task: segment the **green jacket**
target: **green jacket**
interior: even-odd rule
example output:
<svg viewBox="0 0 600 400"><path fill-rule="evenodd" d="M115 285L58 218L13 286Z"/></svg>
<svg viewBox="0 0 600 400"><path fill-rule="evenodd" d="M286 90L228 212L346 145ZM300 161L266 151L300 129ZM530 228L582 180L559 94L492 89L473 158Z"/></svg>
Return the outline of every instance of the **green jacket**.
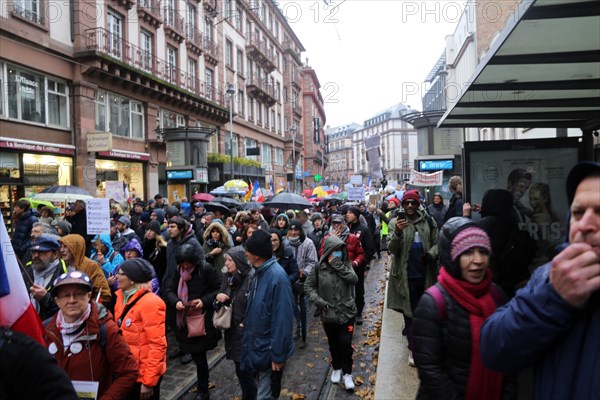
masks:
<svg viewBox="0 0 600 400"><path fill-rule="evenodd" d="M438 230L437 225L433 219L428 223L425 211L419 209L417 212L418 216L415 220L407 219L408 223L408 227L402 232L397 232L395 227L397 218L393 218L389 223L390 229L388 235L388 247L391 257L391 268L389 278L387 297L387 308L395 310L402 313L407 317L412 317L412 311L409 294L407 273L409 253L414 239L415 230L418 231L423 245L424 251L430 255L433 260L437 259L438 249L437 250ZM436 283L438 271L437 263L433 262L425 265L425 289ZM430 230L430 223L432 227Z"/></svg>
<svg viewBox="0 0 600 400"><path fill-rule="evenodd" d="M354 296L354 287L358 280L358 278L351 265L346 248L345 243L339 238L335 236L329 236L325 241L323 254L320 259L318 267L311 270L305 282L304 286L305 292L311 302L315 304L317 308L322 309L321 320L326 323L330 323L343 324L352 318L356 316L357 312ZM340 247L344 254L344 262L336 266L330 265L327 259L332 252Z"/></svg>

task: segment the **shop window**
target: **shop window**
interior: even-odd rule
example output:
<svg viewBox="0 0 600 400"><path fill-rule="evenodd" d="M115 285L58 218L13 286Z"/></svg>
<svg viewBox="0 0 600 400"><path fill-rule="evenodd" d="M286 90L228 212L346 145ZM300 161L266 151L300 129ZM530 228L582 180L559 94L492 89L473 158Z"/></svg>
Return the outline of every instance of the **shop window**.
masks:
<svg viewBox="0 0 600 400"><path fill-rule="evenodd" d="M13 179L20 179L20 164L19 155L16 153L0 153L0 179L4 180Z"/></svg>

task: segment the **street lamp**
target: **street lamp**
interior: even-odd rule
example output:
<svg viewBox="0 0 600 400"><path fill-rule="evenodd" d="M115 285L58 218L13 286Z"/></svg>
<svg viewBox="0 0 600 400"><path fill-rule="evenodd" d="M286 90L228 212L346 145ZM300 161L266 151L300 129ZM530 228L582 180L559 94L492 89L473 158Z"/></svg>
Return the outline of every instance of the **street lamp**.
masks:
<svg viewBox="0 0 600 400"><path fill-rule="evenodd" d="M293 190L295 194L296 192L296 173L295 146L295 139L297 128L295 124L293 124L290 128L291 133L293 141L293 150L292 165L293 185Z"/></svg>
<svg viewBox="0 0 600 400"><path fill-rule="evenodd" d="M229 134L230 156L230 168L231 180L235 179L234 178L234 166L233 143L233 102L233 96L235 92L234 85L232 84L227 84L226 92L229 96L229 117L230 127Z"/></svg>

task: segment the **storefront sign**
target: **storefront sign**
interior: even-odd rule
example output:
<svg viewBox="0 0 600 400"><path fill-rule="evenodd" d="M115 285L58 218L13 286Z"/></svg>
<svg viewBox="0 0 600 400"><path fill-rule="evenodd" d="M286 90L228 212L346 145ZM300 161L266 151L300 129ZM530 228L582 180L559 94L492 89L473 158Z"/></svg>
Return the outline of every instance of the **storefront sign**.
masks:
<svg viewBox="0 0 600 400"><path fill-rule="evenodd" d="M146 161L150 160L150 155L147 153L128 152L124 151L116 150L112 150L108 151L102 151L97 153L99 156L119 158Z"/></svg>
<svg viewBox="0 0 600 400"><path fill-rule="evenodd" d="M23 151L27 151L71 155L75 154L74 148L63 147L59 145L55 145L49 144L28 142L22 141L0 140L0 148L5 148L18 150Z"/></svg>
<svg viewBox="0 0 600 400"><path fill-rule="evenodd" d="M110 151L112 148L112 132L88 132L87 135L87 152L93 152Z"/></svg>
<svg viewBox="0 0 600 400"><path fill-rule="evenodd" d="M87 206L86 205L87 223L87 234L92 235L101 234L110 232L110 220L109 199L95 198L86 200Z"/></svg>
<svg viewBox="0 0 600 400"><path fill-rule="evenodd" d="M189 180L193 179L193 171L191 170L177 170L175 171L166 171L167 180Z"/></svg>
<svg viewBox="0 0 600 400"><path fill-rule="evenodd" d="M431 171L448 170L452 170L454 167L454 160L450 159L446 159L444 160L423 160L419 161L419 167L420 171Z"/></svg>

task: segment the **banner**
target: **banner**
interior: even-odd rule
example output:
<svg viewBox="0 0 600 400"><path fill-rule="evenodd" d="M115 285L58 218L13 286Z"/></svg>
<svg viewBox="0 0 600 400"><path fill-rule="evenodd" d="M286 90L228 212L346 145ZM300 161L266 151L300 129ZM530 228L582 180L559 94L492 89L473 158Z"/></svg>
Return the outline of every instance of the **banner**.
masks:
<svg viewBox="0 0 600 400"><path fill-rule="evenodd" d="M365 199L365 191L364 187L349 187L348 190L348 200L353 201L364 201Z"/></svg>
<svg viewBox="0 0 600 400"><path fill-rule="evenodd" d="M412 173L414 178L413 179L412 185L417 186L423 187L436 186L441 186L443 181L443 171L439 171L434 173L428 174L420 172L413 170Z"/></svg>

